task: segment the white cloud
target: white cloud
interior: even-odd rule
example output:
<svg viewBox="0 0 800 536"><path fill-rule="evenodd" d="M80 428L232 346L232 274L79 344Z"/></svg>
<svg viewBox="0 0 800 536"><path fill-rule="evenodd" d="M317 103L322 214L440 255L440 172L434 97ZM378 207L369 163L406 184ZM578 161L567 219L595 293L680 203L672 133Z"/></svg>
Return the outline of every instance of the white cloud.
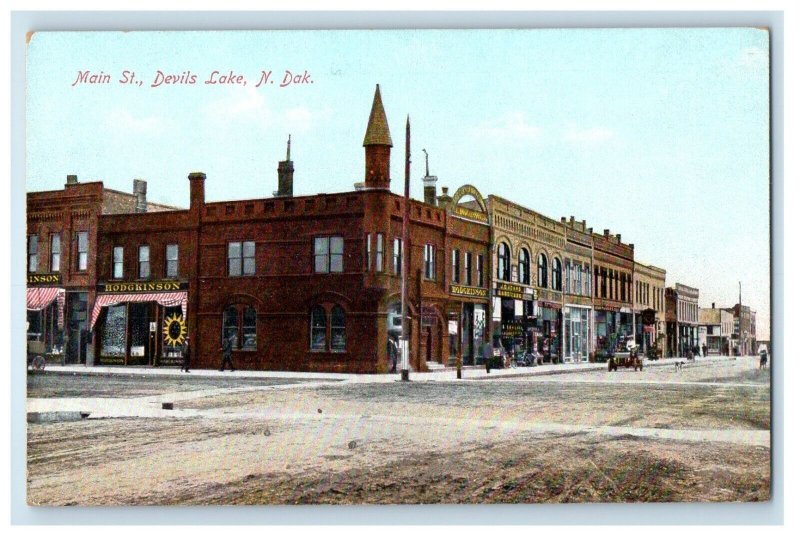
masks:
<svg viewBox="0 0 800 536"><path fill-rule="evenodd" d="M272 115L263 93L252 87L244 88L229 88L224 96L207 104L203 108L203 113L208 121L220 124L229 124L231 120L237 120L244 119L267 125Z"/></svg>
<svg viewBox="0 0 800 536"><path fill-rule="evenodd" d="M120 109L115 109L110 111L106 117L106 123L109 129L116 131L154 134L160 132L165 126L165 120L154 116L136 117L128 110Z"/></svg>
<svg viewBox="0 0 800 536"><path fill-rule="evenodd" d="M569 123L564 130L562 140L573 143L596 143L606 141L614 137L614 132L610 129L602 127L597 127L579 128L576 123Z"/></svg>
<svg viewBox="0 0 800 536"><path fill-rule="evenodd" d="M509 112L495 120L487 122L478 127L473 130L473 134L486 138L492 138L504 141L533 141L541 139L542 129L527 122L522 112Z"/></svg>

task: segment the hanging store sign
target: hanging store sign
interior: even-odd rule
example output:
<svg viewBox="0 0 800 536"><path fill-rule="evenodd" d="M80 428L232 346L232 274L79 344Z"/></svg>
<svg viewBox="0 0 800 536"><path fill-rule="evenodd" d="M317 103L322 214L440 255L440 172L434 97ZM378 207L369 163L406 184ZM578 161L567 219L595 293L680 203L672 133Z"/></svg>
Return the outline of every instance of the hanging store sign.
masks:
<svg viewBox="0 0 800 536"><path fill-rule="evenodd" d="M62 275L59 273L52 273L48 274L27 274L27 286L47 285L51 285L55 284L60 285L62 282Z"/></svg>
<svg viewBox="0 0 800 536"><path fill-rule="evenodd" d="M536 293L534 289L506 282L496 282L495 296L520 300L525 300L530 301L536 299Z"/></svg>
<svg viewBox="0 0 800 536"><path fill-rule="evenodd" d="M437 316L437 312L433 306L427 305L422 305L421 311L421 315L422 325L428 327L436 325Z"/></svg>
<svg viewBox="0 0 800 536"><path fill-rule="evenodd" d="M473 287L461 285L450 285L450 293L453 295L469 297L484 298L488 298L488 289L479 287Z"/></svg>
<svg viewBox="0 0 800 536"><path fill-rule="evenodd" d="M164 280L162 281L130 282L111 282L101 283L97 285L98 292L109 293L148 293L164 291L188 290L188 282L182 281Z"/></svg>
<svg viewBox="0 0 800 536"><path fill-rule="evenodd" d="M165 345L171 346L173 347L183 345L185 341L187 330L183 315L176 313L165 317L162 332Z"/></svg>

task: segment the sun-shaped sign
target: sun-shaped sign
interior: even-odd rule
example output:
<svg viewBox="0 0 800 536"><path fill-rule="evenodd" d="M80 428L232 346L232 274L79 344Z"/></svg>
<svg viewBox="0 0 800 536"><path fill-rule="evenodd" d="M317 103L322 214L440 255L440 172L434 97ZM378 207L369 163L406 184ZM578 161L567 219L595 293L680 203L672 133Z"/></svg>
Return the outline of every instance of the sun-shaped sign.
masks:
<svg viewBox="0 0 800 536"><path fill-rule="evenodd" d="M164 342L170 346L176 346L184 344L187 328L184 321L183 316L176 313L165 318L163 328Z"/></svg>

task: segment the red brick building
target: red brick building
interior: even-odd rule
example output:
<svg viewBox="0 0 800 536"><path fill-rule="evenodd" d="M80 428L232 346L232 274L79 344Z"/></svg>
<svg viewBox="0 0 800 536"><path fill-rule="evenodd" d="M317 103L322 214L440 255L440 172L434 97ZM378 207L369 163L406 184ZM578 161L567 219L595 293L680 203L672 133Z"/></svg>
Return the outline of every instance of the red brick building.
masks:
<svg viewBox="0 0 800 536"><path fill-rule="evenodd" d="M474 356L485 337L484 318L488 303L489 219L479 211L463 212L455 204L410 201L409 247L403 248L401 233L404 198L389 191L392 142L379 89L376 91L365 137L365 179L351 192L293 197L294 166L290 154L278 165L279 187L274 198L206 203L204 173L189 174L190 206L186 210L140 213L109 213L97 210L87 212L90 256L85 276L80 279L88 313L89 353L98 364L172 365L180 359L186 334L192 338L193 367L219 367L222 337L232 340L234 366L245 369L379 372L388 370L387 339L398 332L401 262L409 262L409 304L412 368L424 371L427 361L446 363L459 354Z"/></svg>
<svg viewBox="0 0 800 536"><path fill-rule="evenodd" d="M594 314L595 355L605 355L615 351L624 351L627 338L634 336L633 299L634 263L634 245L622 243L621 234L613 235L606 229L602 235L593 232L592 239L594 286L593 302Z"/></svg>

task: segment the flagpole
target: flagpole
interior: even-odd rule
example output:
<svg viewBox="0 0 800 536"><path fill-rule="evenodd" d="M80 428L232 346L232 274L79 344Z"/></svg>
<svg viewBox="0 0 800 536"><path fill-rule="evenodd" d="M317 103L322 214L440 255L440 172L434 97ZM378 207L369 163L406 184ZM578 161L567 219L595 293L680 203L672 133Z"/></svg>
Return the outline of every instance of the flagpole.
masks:
<svg viewBox="0 0 800 536"><path fill-rule="evenodd" d="M410 116L407 116L406 135L405 172L404 199L404 207L402 229L402 246L401 250L402 258L401 295L402 341L401 374L401 381L409 381L409 348L410 350L408 323L408 286L407 282L409 273L410 253L409 235L410 191Z"/></svg>

